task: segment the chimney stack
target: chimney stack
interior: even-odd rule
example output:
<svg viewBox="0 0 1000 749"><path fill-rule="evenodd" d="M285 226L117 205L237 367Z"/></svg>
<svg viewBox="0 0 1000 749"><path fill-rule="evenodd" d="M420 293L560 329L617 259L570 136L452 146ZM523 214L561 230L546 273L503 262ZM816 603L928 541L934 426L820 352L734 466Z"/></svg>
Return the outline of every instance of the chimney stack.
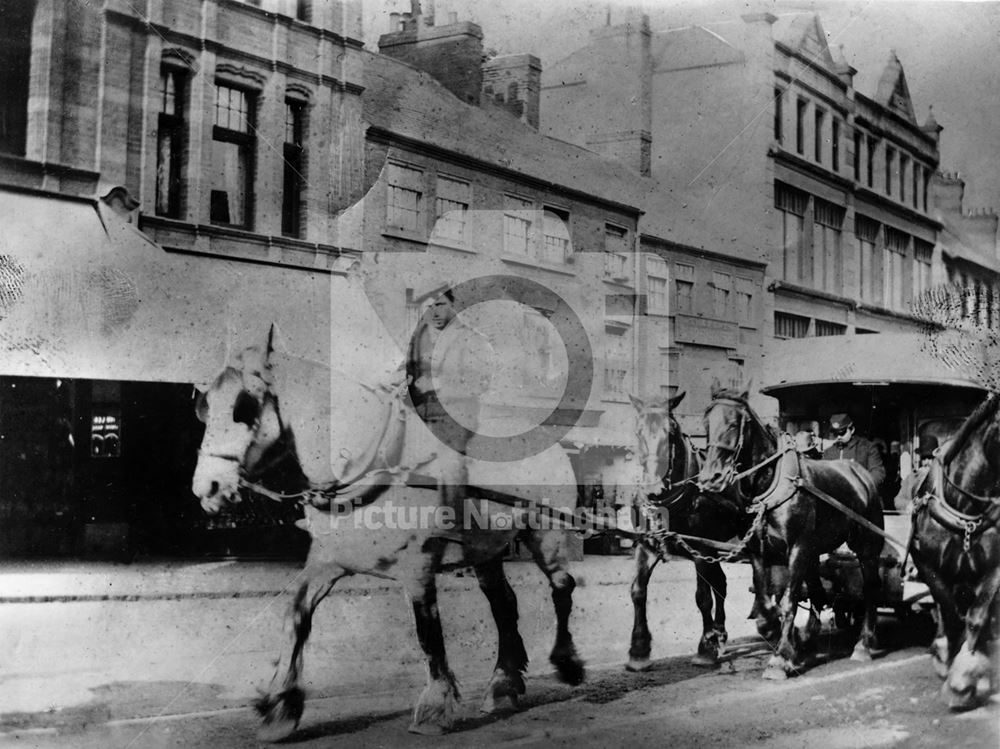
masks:
<svg viewBox="0 0 1000 749"><path fill-rule="evenodd" d="M518 54L495 57L482 65L483 98L505 108L533 128L538 129L539 123L541 80L542 67L539 58L529 54Z"/></svg>
<svg viewBox="0 0 1000 749"><path fill-rule="evenodd" d="M428 16L422 16L419 0L412 0L412 10L410 14L403 14L402 27L379 38L379 51L383 54L403 61L433 76L446 88L468 104L479 105L482 86L483 33L479 25L469 22L451 22L454 14L449 15L449 24L442 26L434 26L433 5Z"/></svg>

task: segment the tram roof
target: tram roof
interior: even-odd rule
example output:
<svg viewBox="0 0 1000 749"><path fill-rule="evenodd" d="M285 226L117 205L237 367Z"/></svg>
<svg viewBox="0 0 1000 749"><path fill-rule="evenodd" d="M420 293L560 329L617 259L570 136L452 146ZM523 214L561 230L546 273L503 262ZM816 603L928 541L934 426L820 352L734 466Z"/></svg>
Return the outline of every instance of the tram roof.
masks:
<svg viewBox="0 0 1000 749"><path fill-rule="evenodd" d="M790 388L823 384L886 385L910 384L919 385L938 385L986 390L986 385L979 374L985 367L985 352L982 346L968 336L949 331L931 334L913 333L864 334L793 339L773 342L764 359L762 393L775 396Z"/></svg>

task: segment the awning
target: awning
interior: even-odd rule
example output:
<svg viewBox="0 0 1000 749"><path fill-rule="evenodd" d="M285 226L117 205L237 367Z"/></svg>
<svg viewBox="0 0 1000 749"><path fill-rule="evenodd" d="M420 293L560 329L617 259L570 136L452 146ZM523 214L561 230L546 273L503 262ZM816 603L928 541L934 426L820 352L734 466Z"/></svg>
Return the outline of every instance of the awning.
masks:
<svg viewBox="0 0 1000 749"><path fill-rule="evenodd" d="M983 370L976 360L981 353L974 344L952 332L929 334L872 334L820 337L774 341L769 345L763 367L763 394L775 395L788 388L808 385L840 383L864 385L879 384L931 384L980 389L987 389L977 372Z"/></svg>
<svg viewBox="0 0 1000 749"><path fill-rule="evenodd" d="M100 200L84 200L0 190L0 339L0 375L12 375L141 381L208 382L220 371L232 352L265 339L271 323L278 324L284 346L295 355L322 362L330 361L332 295L340 309L358 309L364 294L340 275L322 271L165 252ZM353 347L363 347L373 340L368 326L351 325ZM371 371L367 363L353 367L341 357L343 368Z"/></svg>

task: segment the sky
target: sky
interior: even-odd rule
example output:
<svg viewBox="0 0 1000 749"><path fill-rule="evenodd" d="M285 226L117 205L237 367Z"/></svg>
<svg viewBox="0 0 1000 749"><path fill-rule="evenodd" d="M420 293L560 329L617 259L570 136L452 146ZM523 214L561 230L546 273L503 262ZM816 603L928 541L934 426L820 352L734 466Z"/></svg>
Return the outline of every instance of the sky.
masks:
<svg viewBox="0 0 1000 749"><path fill-rule="evenodd" d="M923 124L932 105L935 118L944 129L940 140L941 171L958 172L966 182L965 209L1000 208L1000 2L964 2L919 0L648 0L644 2L548 0L423 0L424 11L433 3L439 24L454 11L460 20L473 20L484 29L484 46L503 54L528 52L540 57L544 69L585 44L590 29L603 25L610 10L612 23L620 23L629 7L648 13L653 31L699 24L726 36L725 28L744 13L766 10L776 15L806 12L818 13L831 47L842 45L845 58L858 71L854 80L856 90L871 97L892 49L903 65L918 122ZM410 10L410 0L364 0L365 34L369 46L376 47L378 35L389 30L389 13Z"/></svg>

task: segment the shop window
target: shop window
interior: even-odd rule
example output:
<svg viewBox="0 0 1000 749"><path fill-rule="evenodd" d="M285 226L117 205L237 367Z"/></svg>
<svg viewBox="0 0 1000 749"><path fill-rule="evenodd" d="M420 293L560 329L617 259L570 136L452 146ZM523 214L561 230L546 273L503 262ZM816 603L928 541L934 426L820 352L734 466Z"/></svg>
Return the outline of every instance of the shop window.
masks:
<svg viewBox="0 0 1000 749"><path fill-rule="evenodd" d="M216 95L210 178L210 219L214 223L250 228L252 224L254 161L256 144L255 115L256 96L252 92L220 84L216 86Z"/></svg>
<svg viewBox="0 0 1000 749"><path fill-rule="evenodd" d="M283 149L284 163L282 213L282 235L292 237L302 237L302 224L304 204L303 195L306 188L304 142L306 104L297 100L286 100L285 105L285 131Z"/></svg>
<svg viewBox="0 0 1000 749"><path fill-rule="evenodd" d="M165 65L161 70L159 100L155 202L156 215L179 218L182 210L181 204L182 174L186 148L187 70Z"/></svg>

